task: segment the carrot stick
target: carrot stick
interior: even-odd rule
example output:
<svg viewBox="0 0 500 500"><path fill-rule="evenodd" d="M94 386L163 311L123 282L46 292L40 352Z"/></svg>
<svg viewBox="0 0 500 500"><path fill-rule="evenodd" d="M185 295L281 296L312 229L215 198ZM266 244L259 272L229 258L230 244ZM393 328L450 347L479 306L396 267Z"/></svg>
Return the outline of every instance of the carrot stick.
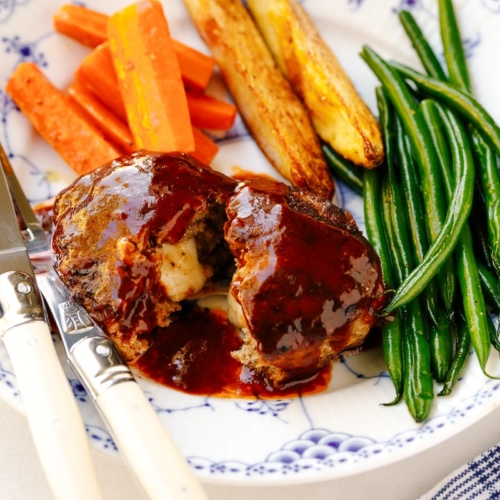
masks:
<svg viewBox="0 0 500 500"><path fill-rule="evenodd" d="M104 14L76 5L68 4L61 7L56 13L53 18L55 30L83 44L93 48L104 42L107 38L107 30L108 16Z"/></svg>
<svg viewBox="0 0 500 500"><path fill-rule="evenodd" d="M83 60L75 75L76 80L90 90L103 104L124 121L127 121L125 107L120 92L108 41L99 46ZM231 128L236 115L236 107L229 103L202 94L198 92L187 92L187 99L192 125L201 128L224 130Z"/></svg>
<svg viewBox="0 0 500 500"><path fill-rule="evenodd" d="M97 47L84 59L75 73L75 79L80 83L84 85L91 90L93 94L99 98L108 108L124 121L128 120L122 97L119 90L119 86L108 41Z"/></svg>
<svg viewBox="0 0 500 500"><path fill-rule="evenodd" d="M161 3L156 0L142 0L123 9L110 17L108 25L108 35L115 68L131 131L138 148L164 152L176 151L190 152L194 150L194 140L184 87L168 26Z"/></svg>
<svg viewBox="0 0 500 500"><path fill-rule="evenodd" d="M234 105L204 94L199 93L187 92L186 94L192 125L196 127L202 128L222 130L227 130L233 126L237 111L236 105Z"/></svg>
<svg viewBox="0 0 500 500"><path fill-rule="evenodd" d="M11 76L6 85L6 91L29 120L38 132L63 158L71 168L79 174L84 174L112 160L121 154L108 142L72 108L63 92L54 87L38 68L35 64L26 62L20 64Z"/></svg>
<svg viewBox="0 0 500 500"><path fill-rule="evenodd" d="M95 98L93 94L80 84L74 82L68 89L68 93L79 107L79 111L84 113L83 115L84 119L92 118L91 125L95 125L108 139L121 147L125 153L130 153L138 149L131 141L133 141L130 131L127 125L110 112ZM189 154L208 166L219 150L218 145L204 133L197 128L193 126L193 133L195 149Z"/></svg>
<svg viewBox="0 0 500 500"><path fill-rule="evenodd" d="M54 26L57 31L82 43L94 48L107 40L107 28L109 16L86 8L73 5L63 5L54 16ZM173 44L178 60L184 83L191 88L201 90L205 89L211 78L216 64L214 58L206 55L173 39Z"/></svg>
<svg viewBox="0 0 500 500"><path fill-rule="evenodd" d="M209 165L219 150L218 145L213 141L205 134L197 128L193 127L193 132L195 143L195 150L189 154L204 164Z"/></svg>
<svg viewBox="0 0 500 500"><path fill-rule="evenodd" d="M174 49L176 53L184 83L189 88L200 90L204 90L207 86L213 74L216 62L214 58L206 55L198 51L175 40L173 40Z"/></svg>
<svg viewBox="0 0 500 500"><path fill-rule="evenodd" d="M130 153L136 150L134 144L132 135L128 126L114 114L110 111L96 98L92 92L78 82L74 82L68 89L68 94L86 113L108 140L122 148L124 152Z"/></svg>

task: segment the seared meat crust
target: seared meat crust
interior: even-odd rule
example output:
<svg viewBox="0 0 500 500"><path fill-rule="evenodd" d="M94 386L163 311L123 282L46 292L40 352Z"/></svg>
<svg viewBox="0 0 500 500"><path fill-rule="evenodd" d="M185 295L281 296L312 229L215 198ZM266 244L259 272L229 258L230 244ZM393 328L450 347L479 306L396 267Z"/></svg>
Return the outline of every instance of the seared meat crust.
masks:
<svg viewBox="0 0 500 500"><path fill-rule="evenodd" d="M230 319L240 327L245 335L245 345L232 355L252 368L264 373L271 385L278 388L291 381L303 379L314 374L323 366L344 351L353 349L361 345L369 331L379 321L375 313L384 306L383 284L379 260L369 242L364 238L350 215L326 200L303 190L262 179L242 182L228 200L227 211L229 219L225 226L226 237L238 266L230 287Z"/></svg>
<svg viewBox="0 0 500 500"><path fill-rule="evenodd" d="M186 155L151 153L142 151L114 161L79 179L55 199L53 245L56 269L73 294L116 343L127 360L133 360L148 347L146 335L158 326L166 326L182 300L210 287L210 276L231 263L236 265L228 296L229 319L244 334L244 345L232 355L245 365L264 374L270 385L279 388L290 382L308 378L341 353L358 348L378 319L376 314L384 305L384 289L378 258L350 215L324 198L301 189L266 179L257 178L240 183L212 170ZM198 283L191 286L190 276L172 279L181 256L195 254ZM176 286L176 279L184 283L188 285L181 292Z"/></svg>
<svg viewBox="0 0 500 500"><path fill-rule="evenodd" d="M179 305L171 299L161 279L163 258L161 250L163 244L174 245L200 233L204 235L197 240L198 256L208 276L213 273L211 252L219 246L223 236L222 225L225 219L224 203L236 184L233 180L208 168L187 155L178 153L164 154L140 151L129 156L116 160L80 178L57 197L55 203L53 245L56 269L78 302L82 304L117 344L126 358L131 360L147 348L147 342L139 336L150 331L155 327L168 325L170 314L179 309Z"/></svg>

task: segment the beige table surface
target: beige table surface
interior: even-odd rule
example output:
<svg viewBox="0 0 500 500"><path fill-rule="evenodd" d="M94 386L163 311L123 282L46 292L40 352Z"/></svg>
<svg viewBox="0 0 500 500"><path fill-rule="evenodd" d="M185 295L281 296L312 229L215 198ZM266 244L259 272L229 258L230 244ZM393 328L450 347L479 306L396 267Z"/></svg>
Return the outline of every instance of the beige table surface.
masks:
<svg viewBox="0 0 500 500"><path fill-rule="evenodd" d="M292 487L254 488L244 488L207 484L206 489L210 500L329 500L344 499L353 500L370 499L397 500L416 499L453 470L500 440L500 408L496 410L482 420L449 440L415 456L392 465L347 478L327 482L298 485ZM36 455L25 417L14 410L4 402L0 400L0 500L53 500ZM94 457L105 500L140 500L145 498L121 461L107 457L96 452Z"/></svg>

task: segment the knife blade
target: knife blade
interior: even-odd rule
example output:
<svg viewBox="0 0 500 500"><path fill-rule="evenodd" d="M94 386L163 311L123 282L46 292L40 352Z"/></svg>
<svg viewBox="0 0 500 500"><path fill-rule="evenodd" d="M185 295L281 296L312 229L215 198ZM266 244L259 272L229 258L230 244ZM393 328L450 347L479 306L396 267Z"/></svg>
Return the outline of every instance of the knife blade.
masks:
<svg viewBox="0 0 500 500"><path fill-rule="evenodd" d="M37 452L51 489L57 499L82 499L90 500L102 498L93 465L86 431L73 394L56 353L29 257L20 232L17 218L4 171L0 168L0 224L2 235L0 242L0 332L13 367ZM4 153L0 158L2 165L5 157Z"/></svg>
<svg viewBox="0 0 500 500"><path fill-rule="evenodd" d="M202 500L207 498L203 488L157 415L114 344L93 321L85 309L71 299L71 293L53 268L49 242L19 184L12 169L7 166L10 191L28 232L26 247L34 267L38 285L56 323L66 351L68 362L95 403L115 440L120 452L150 498L156 500Z"/></svg>
<svg viewBox="0 0 500 500"><path fill-rule="evenodd" d="M25 226L25 229L22 234L22 246L24 250L28 249L29 252L36 252L49 250L49 247L39 248L38 243L44 241L39 232L43 234L42 230L28 200L26 198L23 193L23 197L17 200L15 205ZM23 192L18 180L1 144L0 145L0 166L3 168L11 194L14 193ZM13 229L14 238L18 241L21 236L19 233L19 224L15 232L15 226L11 226ZM12 200L10 195L8 198L5 198L5 203L12 206ZM1 213L10 213L0 208Z"/></svg>
<svg viewBox="0 0 500 500"><path fill-rule="evenodd" d="M0 238L0 274L13 270L17 270L26 274L33 276L31 264L27 254L26 248L22 239L15 210L10 196L10 192L7 186L4 174L2 172L2 179L0 179L0 214L2 214L1 224L2 226L2 238Z"/></svg>

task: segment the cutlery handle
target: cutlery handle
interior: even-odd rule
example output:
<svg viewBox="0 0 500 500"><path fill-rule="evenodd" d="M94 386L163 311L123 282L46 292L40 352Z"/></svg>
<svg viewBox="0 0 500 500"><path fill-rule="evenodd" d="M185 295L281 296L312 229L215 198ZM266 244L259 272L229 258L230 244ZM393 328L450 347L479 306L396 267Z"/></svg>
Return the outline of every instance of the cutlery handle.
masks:
<svg viewBox="0 0 500 500"><path fill-rule="evenodd" d="M58 359L48 325L42 321L32 321L10 328L3 337L15 373L31 431L40 460L51 488L56 498L63 500L96 500L102 497L92 462L89 444L84 425L68 381Z"/></svg>
<svg viewBox="0 0 500 500"><path fill-rule="evenodd" d="M184 457L182 456L138 384L135 380L112 385L97 397L96 402L114 436L118 447L123 456L137 476L150 498L156 500L202 500L208 498Z"/></svg>

